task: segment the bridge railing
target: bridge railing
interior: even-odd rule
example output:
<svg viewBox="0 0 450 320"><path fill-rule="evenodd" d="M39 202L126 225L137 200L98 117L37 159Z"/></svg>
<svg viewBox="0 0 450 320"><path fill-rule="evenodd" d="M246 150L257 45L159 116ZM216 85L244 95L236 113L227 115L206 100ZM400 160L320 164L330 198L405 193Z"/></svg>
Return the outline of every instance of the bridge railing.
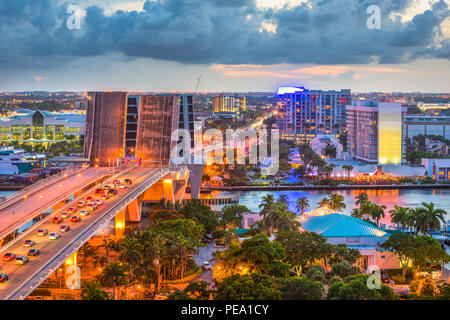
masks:
<svg viewBox="0 0 450 320"><path fill-rule="evenodd" d="M108 222L113 217L122 210L133 200L149 186L153 184L169 173L169 169L162 169L146 181L140 187L133 191L122 200L120 201L118 205L110 209L103 215L98 217L92 224L92 225L70 241L67 245L59 250L54 254L55 258L49 261L44 261L41 266L30 273L28 277L25 278L19 288L10 288L3 298L4 300L13 299L24 299L62 264L69 257L73 254L101 228L105 225L104 221ZM66 251L72 246L71 250L65 254L63 258L56 259ZM46 275L41 275L38 279L37 277L42 270L46 270ZM26 290L21 295L20 290Z"/></svg>
<svg viewBox="0 0 450 320"><path fill-rule="evenodd" d="M10 205L19 199L29 195L37 191L66 177L70 175L76 174L88 168L88 166L79 166L69 165L66 169L57 174L51 176L38 182L28 186L15 193L14 194L3 199L0 204L0 210Z"/></svg>
<svg viewBox="0 0 450 320"><path fill-rule="evenodd" d="M7 227L0 230L0 240L6 236L22 226L45 211L43 208L38 208L19 220L15 221ZM126 170L130 170L134 168L133 166L122 166L117 169L116 175L123 174ZM56 199L48 204L48 208L61 201L67 196L65 195ZM85 182L87 185L93 182L98 179L98 175ZM77 191L78 187L72 188L74 189L67 190L67 193L71 193Z"/></svg>

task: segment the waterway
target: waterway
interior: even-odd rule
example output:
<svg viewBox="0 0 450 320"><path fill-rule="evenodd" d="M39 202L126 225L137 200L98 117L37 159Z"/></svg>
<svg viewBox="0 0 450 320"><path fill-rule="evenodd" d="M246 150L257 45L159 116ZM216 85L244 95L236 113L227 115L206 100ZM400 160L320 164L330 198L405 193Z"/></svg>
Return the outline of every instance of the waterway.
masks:
<svg viewBox="0 0 450 320"><path fill-rule="evenodd" d="M443 209L447 211L446 220L450 219L450 189L414 189L412 190L349 190L333 191L336 193L343 195L347 208L341 212L345 214L350 214L352 209L355 208L355 197L362 192L366 192L369 196L369 200L380 205L384 205L387 207L385 219L380 220L382 224L390 225L390 218L388 213L396 204L400 206L413 208L421 205L422 202L433 202L437 208ZM318 207L318 202L323 198L329 195L331 192L323 191L264 191L236 192L220 191L213 194L214 197L225 197L235 195L239 196L239 204L247 206L253 212L259 212L259 205L263 196L270 194L277 198L284 193L288 198L290 211L296 212L296 200L305 196L309 201L311 209ZM219 209L223 206L215 206L214 209Z"/></svg>

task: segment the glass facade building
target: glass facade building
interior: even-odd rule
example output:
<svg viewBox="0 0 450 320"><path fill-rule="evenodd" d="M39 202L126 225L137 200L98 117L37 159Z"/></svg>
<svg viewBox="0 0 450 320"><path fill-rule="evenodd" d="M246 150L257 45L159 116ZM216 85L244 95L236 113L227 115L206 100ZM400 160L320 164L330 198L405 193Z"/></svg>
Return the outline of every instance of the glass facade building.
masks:
<svg viewBox="0 0 450 320"><path fill-rule="evenodd" d="M357 159L370 163L388 164L386 163L400 164L402 160L403 149L402 134L402 122L403 114L407 111L403 108L401 103L389 103L365 101L357 101L347 107L347 121L348 149L349 153Z"/></svg>
<svg viewBox="0 0 450 320"><path fill-rule="evenodd" d="M280 132L281 139L295 140L301 142L308 142L319 134L332 135L338 136L346 130L346 106L351 104L351 90L332 91L310 90L300 87L279 87L277 94L277 110L278 114L277 121Z"/></svg>
<svg viewBox="0 0 450 320"><path fill-rule="evenodd" d="M41 110L34 111L26 109L20 109L12 112L9 116L0 118L0 138L2 142L13 142L26 143L31 142L40 143L44 142L48 143L60 141L64 140L66 135L71 135L79 137L85 134L85 130L86 114L79 112L52 112Z"/></svg>

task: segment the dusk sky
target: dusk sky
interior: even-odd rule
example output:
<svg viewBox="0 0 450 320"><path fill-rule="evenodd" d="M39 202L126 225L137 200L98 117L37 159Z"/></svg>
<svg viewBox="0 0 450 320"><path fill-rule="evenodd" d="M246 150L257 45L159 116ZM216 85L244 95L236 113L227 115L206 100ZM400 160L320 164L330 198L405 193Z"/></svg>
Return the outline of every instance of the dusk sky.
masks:
<svg viewBox="0 0 450 320"><path fill-rule="evenodd" d="M196 87L198 76L202 75L199 91L274 91L278 85L301 85L313 89L336 89L347 88L357 92L378 91L390 92L395 91L450 92L450 0L158 0L154 1L136 0L0 0L0 91L39 90L57 91L68 90L79 91L100 90L191 91ZM78 5L83 11L79 30L69 30L66 25L68 5ZM370 15L365 10L375 4L381 8L381 30L370 30L365 23Z"/></svg>

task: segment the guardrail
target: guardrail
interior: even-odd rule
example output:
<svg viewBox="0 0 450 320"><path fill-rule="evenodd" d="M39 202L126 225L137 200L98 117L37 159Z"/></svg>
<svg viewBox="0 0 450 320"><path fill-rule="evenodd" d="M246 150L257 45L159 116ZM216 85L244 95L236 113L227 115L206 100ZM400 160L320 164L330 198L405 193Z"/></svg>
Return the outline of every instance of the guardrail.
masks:
<svg viewBox="0 0 450 320"><path fill-rule="evenodd" d="M26 223L37 216L45 210L41 208L35 210L26 216L16 221L12 224L0 231L0 240L6 236ZM75 192L80 188L76 187L69 190L62 196L49 203L48 208L60 202L65 198L67 193ZM126 169L132 170L135 167L123 166L116 169L118 170L117 174L122 174L127 171ZM93 182L99 178L99 176L96 176L91 179L87 181L85 185L88 185Z"/></svg>
<svg viewBox="0 0 450 320"><path fill-rule="evenodd" d="M24 188L10 196L6 197L0 204L0 210L1 210L22 198L31 194L45 187L71 175L76 174L88 168L88 166L76 167L72 165L68 168L67 168L59 173L51 176L38 182Z"/></svg>
<svg viewBox="0 0 450 320"><path fill-rule="evenodd" d="M44 262L40 268L27 277L19 288L11 288L2 299L7 300L11 299L18 300L23 300L62 264L68 258L72 255L100 229L104 227L109 221L150 186L158 181L169 173L169 169L160 169L159 172L154 175L142 184L140 187L133 191L123 199L114 207L110 209L103 215L98 217L93 223L93 224L68 243L65 247L61 249L55 254L55 258L48 262ZM39 277L38 275L42 270L46 270L47 272ZM19 294L19 290L26 290L26 292ZM63 254L67 251L64 257L57 257ZM114 176L117 176L124 173L124 172L121 173Z"/></svg>

